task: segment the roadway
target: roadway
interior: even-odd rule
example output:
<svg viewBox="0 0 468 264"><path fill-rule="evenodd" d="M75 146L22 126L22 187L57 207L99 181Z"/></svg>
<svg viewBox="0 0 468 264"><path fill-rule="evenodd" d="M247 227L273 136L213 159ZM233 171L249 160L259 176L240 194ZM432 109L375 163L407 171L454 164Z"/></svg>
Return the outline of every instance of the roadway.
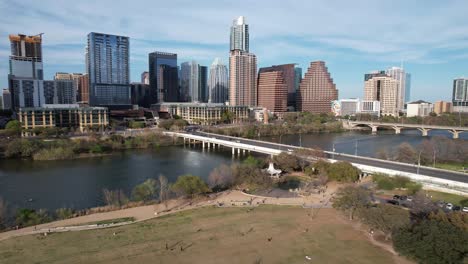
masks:
<svg viewBox="0 0 468 264"><path fill-rule="evenodd" d="M417 165L413 164L408 164L371 158L351 155L340 153L336 153L324 151L327 158L342 161L347 161L353 163L365 165L399 171L417 174ZM196 131L198 132L189 132L191 134L208 137L212 137L229 141L234 141L240 143L252 145L285 151L291 151L300 147L296 146L280 144L270 142L247 139L243 138L233 137L216 134L212 134ZM460 182L468 183L468 174L461 173L444 170L429 168L431 167L420 166L418 174L427 176Z"/></svg>

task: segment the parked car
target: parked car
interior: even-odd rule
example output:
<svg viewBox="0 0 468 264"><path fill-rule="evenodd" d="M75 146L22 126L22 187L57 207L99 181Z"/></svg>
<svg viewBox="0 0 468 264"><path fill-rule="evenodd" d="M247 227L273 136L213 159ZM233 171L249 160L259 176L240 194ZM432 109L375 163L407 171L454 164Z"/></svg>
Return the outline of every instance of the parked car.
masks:
<svg viewBox="0 0 468 264"><path fill-rule="evenodd" d="M455 211L461 211L461 207L459 206L453 206L452 210Z"/></svg>
<svg viewBox="0 0 468 264"><path fill-rule="evenodd" d="M403 195L402 196L401 195L399 199L403 201L407 200L407 196Z"/></svg>
<svg viewBox="0 0 468 264"><path fill-rule="evenodd" d="M451 210L452 210L453 206L453 204L451 203L447 203L446 205L446 209Z"/></svg>
<svg viewBox="0 0 468 264"><path fill-rule="evenodd" d="M400 195L394 195L393 198L393 200L399 200L400 199Z"/></svg>
<svg viewBox="0 0 468 264"><path fill-rule="evenodd" d="M399 202L396 200L388 200L387 203L395 205L399 205Z"/></svg>
<svg viewBox="0 0 468 264"><path fill-rule="evenodd" d="M408 196L407 199L407 201L412 202L413 201L413 197L412 196Z"/></svg>
<svg viewBox="0 0 468 264"><path fill-rule="evenodd" d="M463 207L462 210L464 212L468 212L468 207Z"/></svg>

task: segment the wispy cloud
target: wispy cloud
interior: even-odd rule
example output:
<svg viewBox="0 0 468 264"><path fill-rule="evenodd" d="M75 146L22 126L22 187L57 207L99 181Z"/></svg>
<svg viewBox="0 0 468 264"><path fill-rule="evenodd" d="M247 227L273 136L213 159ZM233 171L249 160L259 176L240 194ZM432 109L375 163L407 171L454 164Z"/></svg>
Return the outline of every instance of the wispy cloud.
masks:
<svg viewBox="0 0 468 264"><path fill-rule="evenodd" d="M87 34L92 31L131 36L131 49L132 75L136 81L140 72L147 69L147 53L158 50L178 53L179 61L194 59L208 65L214 57L221 57L227 62L229 39L229 27L233 19L240 15L246 16L250 29L251 50L256 54L261 65L297 62L305 66L313 59L326 59L335 64L339 61L360 63L362 67L354 67L356 71L379 65L395 64L402 60L412 65L448 64L462 60L468 53L468 22L466 18L467 2L463 0L448 0L408 1L404 0L384 1L359 0L351 1L327 0L309 1L305 0L235 1L228 0L206 1L176 0L167 1L157 0L124 1L104 0L59 1L55 0L2 0L0 6L0 69L6 69L9 47L7 35L11 33L37 34L44 32L44 58L46 65L53 65L52 69L73 70L84 68L84 50ZM6 70L0 73L0 83L6 85Z"/></svg>

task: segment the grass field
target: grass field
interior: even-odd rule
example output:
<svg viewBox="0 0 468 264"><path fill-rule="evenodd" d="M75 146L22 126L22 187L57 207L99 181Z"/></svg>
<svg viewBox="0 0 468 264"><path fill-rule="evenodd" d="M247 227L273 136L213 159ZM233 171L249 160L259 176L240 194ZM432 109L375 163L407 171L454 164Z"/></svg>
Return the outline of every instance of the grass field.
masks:
<svg viewBox="0 0 468 264"><path fill-rule="evenodd" d="M108 229L50 234L46 237L39 235L19 237L0 242L0 263L164 263L378 263L396 263L395 257L386 251L370 243L362 232L355 230L332 209L321 209L315 217L314 211L297 207L262 206L252 210L247 208L202 208L181 212L134 224ZM304 256L309 256L312 260L306 260Z"/></svg>
<svg viewBox="0 0 468 264"><path fill-rule="evenodd" d="M468 199L468 197L466 197L459 195L446 193L434 191L427 191L427 193L431 196L432 200L437 201L442 200L446 202L449 202L456 205L460 205L460 201L466 199Z"/></svg>

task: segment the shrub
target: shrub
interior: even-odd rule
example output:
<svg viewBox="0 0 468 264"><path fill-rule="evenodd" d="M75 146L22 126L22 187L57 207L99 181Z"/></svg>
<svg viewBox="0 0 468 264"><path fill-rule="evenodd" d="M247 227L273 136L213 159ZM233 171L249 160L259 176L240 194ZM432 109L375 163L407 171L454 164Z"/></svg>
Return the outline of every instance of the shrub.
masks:
<svg viewBox="0 0 468 264"><path fill-rule="evenodd" d="M33 157L34 160L59 160L70 159L74 157L74 153L72 149L63 147L55 147L57 148L43 149L34 154Z"/></svg>
<svg viewBox="0 0 468 264"><path fill-rule="evenodd" d="M90 153L97 154L103 153L103 147L102 149L101 145L97 144L90 147Z"/></svg>
<svg viewBox="0 0 468 264"><path fill-rule="evenodd" d="M184 176L179 176L176 182L172 185L171 189L175 192L180 195L183 195L187 197L192 198L197 195L209 192L211 190L210 189L207 185L200 177L191 175L182 175Z"/></svg>

